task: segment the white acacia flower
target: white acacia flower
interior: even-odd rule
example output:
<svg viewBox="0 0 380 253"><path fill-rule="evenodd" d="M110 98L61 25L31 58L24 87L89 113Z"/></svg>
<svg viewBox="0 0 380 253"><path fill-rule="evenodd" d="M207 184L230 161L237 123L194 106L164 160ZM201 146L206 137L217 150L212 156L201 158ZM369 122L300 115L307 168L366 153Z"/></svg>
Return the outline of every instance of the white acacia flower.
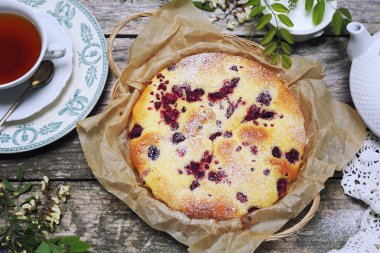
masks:
<svg viewBox="0 0 380 253"><path fill-rule="evenodd" d="M46 185L45 181L41 181L41 190L44 191L46 190Z"/></svg>
<svg viewBox="0 0 380 253"><path fill-rule="evenodd" d="M239 24L234 20L228 20L226 26L227 29L232 30Z"/></svg>
<svg viewBox="0 0 380 253"><path fill-rule="evenodd" d="M51 200L56 204L59 204L60 202L58 197L57 196L53 196L52 198L51 196Z"/></svg>
<svg viewBox="0 0 380 253"><path fill-rule="evenodd" d="M61 185L60 187L59 185L58 196L63 202L66 202L66 197L70 195L70 186Z"/></svg>
<svg viewBox="0 0 380 253"><path fill-rule="evenodd" d="M2 191L4 187L2 183L0 183L0 191Z"/></svg>
<svg viewBox="0 0 380 253"><path fill-rule="evenodd" d="M43 176L43 179L47 185L49 182L49 178L47 176Z"/></svg>
<svg viewBox="0 0 380 253"><path fill-rule="evenodd" d="M226 7L226 1L224 0L212 0L210 1L212 6L215 7L219 6L223 9L227 8Z"/></svg>
<svg viewBox="0 0 380 253"><path fill-rule="evenodd" d="M239 0L237 4L245 4L249 2L249 0Z"/></svg>

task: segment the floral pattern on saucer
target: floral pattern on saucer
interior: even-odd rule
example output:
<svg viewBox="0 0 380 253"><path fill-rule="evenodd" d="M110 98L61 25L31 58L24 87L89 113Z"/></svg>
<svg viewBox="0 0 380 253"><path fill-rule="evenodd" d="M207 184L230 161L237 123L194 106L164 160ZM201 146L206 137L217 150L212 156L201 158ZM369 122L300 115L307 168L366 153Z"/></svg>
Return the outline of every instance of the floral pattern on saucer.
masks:
<svg viewBox="0 0 380 253"><path fill-rule="evenodd" d="M74 47L74 66L72 76L60 97L60 99L44 111L26 120L5 124L4 128L0 130L0 153L13 153L22 152L35 149L46 145L57 140L65 135L75 128L77 122L85 118L94 107L102 92L105 84L108 71L108 64L106 54L106 44L104 36L99 25L95 19L83 5L74 0L17 0L17 1L45 12L54 17L69 35Z"/></svg>

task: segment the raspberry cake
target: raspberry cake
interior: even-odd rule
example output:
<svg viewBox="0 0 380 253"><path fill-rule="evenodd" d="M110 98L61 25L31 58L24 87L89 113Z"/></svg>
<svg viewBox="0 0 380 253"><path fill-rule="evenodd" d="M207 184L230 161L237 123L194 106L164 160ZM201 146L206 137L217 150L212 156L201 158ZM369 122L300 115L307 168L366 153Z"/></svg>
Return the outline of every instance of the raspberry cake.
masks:
<svg viewBox="0 0 380 253"><path fill-rule="evenodd" d="M242 57L218 53L203 53L187 57L159 72L149 83L134 107L131 118L128 133L132 162L146 186L150 188L154 196L175 210L180 211L193 218L209 218L224 220L245 215L258 209L270 206L285 195L290 183L296 178L301 165L305 142L304 120L299 105L291 92L275 74L260 64Z"/></svg>

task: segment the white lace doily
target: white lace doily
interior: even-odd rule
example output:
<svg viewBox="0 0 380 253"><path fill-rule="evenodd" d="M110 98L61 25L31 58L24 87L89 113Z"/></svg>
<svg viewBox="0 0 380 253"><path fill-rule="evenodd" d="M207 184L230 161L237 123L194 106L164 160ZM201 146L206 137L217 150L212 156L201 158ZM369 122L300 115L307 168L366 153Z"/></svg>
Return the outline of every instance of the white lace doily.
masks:
<svg viewBox="0 0 380 253"><path fill-rule="evenodd" d="M380 216L374 212L370 208L365 212L359 232L355 235L349 238L347 242L343 248L339 250L332 250L328 253L376 253L380 252Z"/></svg>
<svg viewBox="0 0 380 253"><path fill-rule="evenodd" d="M356 155L356 156L343 170L343 178L341 184L346 194L361 200L368 204L376 213L380 214L380 139L372 134L371 132L368 132L364 145Z"/></svg>
<svg viewBox="0 0 380 253"><path fill-rule="evenodd" d="M339 250L332 250L328 253L380 253L380 169L380 139L370 132L367 132L367 136L363 146L353 159L343 170L343 178L341 184L346 194L361 200L370 205L370 208L366 211L362 220L359 232L355 235L349 238L347 242L343 248Z"/></svg>

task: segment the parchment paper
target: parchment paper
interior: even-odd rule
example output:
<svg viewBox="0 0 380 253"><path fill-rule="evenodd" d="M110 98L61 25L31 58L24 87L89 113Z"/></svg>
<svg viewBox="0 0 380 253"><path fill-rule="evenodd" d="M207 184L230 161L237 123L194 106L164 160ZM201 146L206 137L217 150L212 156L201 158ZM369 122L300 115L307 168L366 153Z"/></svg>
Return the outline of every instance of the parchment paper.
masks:
<svg viewBox="0 0 380 253"><path fill-rule="evenodd" d="M124 202L148 224L155 229L167 232L178 241L189 246L189 252L252 252L269 236L279 230L288 220L297 216L317 195L324 187L324 182L333 175L334 171L342 168L360 148L365 136L364 126L356 111L346 105L333 100L323 82L323 69L320 63L301 58L294 58L292 68L286 71L280 68L267 65L285 79L298 100L305 118L308 141L305 154L306 161L296 181L291 185L289 193L273 206L255 211L243 219L234 219L226 221L217 221L209 219L191 219L182 213L171 209L161 202L155 199L147 188L143 187L130 162L125 130L128 124L130 113L144 86L144 82L149 80L164 67L188 55L204 52L222 52L243 56L266 64L266 58L257 55L247 48L234 45L217 30L192 4L190 0L170 2L159 9L146 25L131 47L129 57L129 63L125 68L119 80L122 85L117 92L117 97L111 100L104 112L79 122L77 128L86 159L95 176L104 187ZM128 88L127 84L136 88Z"/></svg>

